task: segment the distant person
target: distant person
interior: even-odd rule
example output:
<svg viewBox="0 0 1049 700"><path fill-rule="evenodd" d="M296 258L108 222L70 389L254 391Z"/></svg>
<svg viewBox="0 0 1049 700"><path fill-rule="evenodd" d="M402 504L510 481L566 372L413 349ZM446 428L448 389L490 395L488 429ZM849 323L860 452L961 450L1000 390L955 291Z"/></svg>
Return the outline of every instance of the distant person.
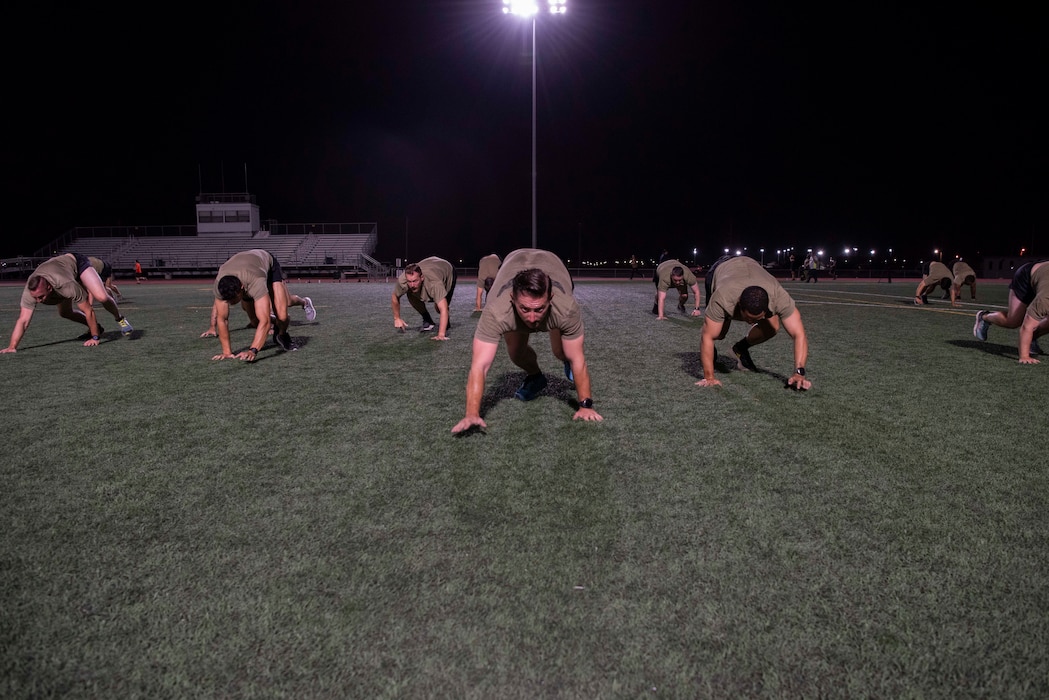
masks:
<svg viewBox="0 0 1049 700"><path fill-rule="evenodd" d="M744 256L732 257L724 256L707 270L708 298L702 336L700 356L704 378L695 384L704 387L722 385L714 376L714 365L716 357L715 341L726 338L732 319L751 324L746 336L732 346L739 369L758 370L749 353L750 348L765 342L776 335L781 325L793 340L794 368L786 386L800 390L811 389L811 381L806 375L807 339L801 316L793 300L779 282L750 257Z"/></svg>
<svg viewBox="0 0 1049 700"><path fill-rule="evenodd" d="M810 282L817 283L821 269L821 264L819 258L814 253L808 257L806 264L806 283Z"/></svg>
<svg viewBox="0 0 1049 700"><path fill-rule="evenodd" d="M272 328L274 343L283 351L292 351L294 347L288 331L290 323L288 308L292 303L280 263L266 250L252 249L234 254L219 268L214 285L213 313L222 352L212 360L235 359L253 362L264 345ZM229 311L232 304L240 304L249 317L256 330L250 347L237 353L232 352L229 328Z"/></svg>
<svg viewBox="0 0 1049 700"><path fill-rule="evenodd" d="M30 276L21 295L19 316L16 321L8 345L0 353L14 353L30 324L37 304L57 306L60 317L87 326L87 332L80 337L86 347L98 346L105 329L99 324L92 306L92 300L98 300L117 322L124 337L133 334L133 327L121 313L116 302L106 288L98 273L92 266L87 256L75 253L66 253L54 257L40 264Z"/></svg>
<svg viewBox="0 0 1049 700"><path fill-rule="evenodd" d="M971 301L976 301L976 275L974 269L962 260L958 260L952 267L953 283L953 291L952 306L957 306L956 300L961 297L961 291L962 287L968 285L970 288L970 293Z"/></svg>
<svg viewBox="0 0 1049 700"><path fill-rule="evenodd" d="M629 262L631 269L630 278L628 279L633 280L635 276L639 271L639 261L636 255L632 255Z"/></svg>
<svg viewBox="0 0 1049 700"><path fill-rule="evenodd" d="M92 267L99 275L102 280L104 285L114 299L118 300L122 299L122 295L113 281L113 272L110 264L97 257L88 256L88 260Z"/></svg>
<svg viewBox="0 0 1049 700"><path fill-rule="evenodd" d="M1019 362L1023 364L1037 364L1041 362L1031 356L1035 354L1043 355L1037 339L1049 332L1049 259L1024 264L1017 269L1009 286L1008 307L1007 312L981 310L977 312L973 333L980 341L986 341L989 327L993 325L1005 328L1020 328L1018 346Z"/></svg>
<svg viewBox="0 0 1049 700"><path fill-rule="evenodd" d="M134 264L134 272L136 280L136 283L139 283L147 278L144 276L142 267L139 261L137 259Z"/></svg>
<svg viewBox="0 0 1049 700"><path fill-rule="evenodd" d="M573 281L563 262L553 253L537 249L521 249L510 253L505 259L493 284L494 297L487 302L477 326L472 347L472 358L467 382L465 416L452 429L452 433L461 433L470 429L488 427L480 412L487 374L495 359L500 339L505 339L510 360L526 372L526 378L514 396L520 400L531 401L548 385L535 351L529 344L530 334L540 332L548 332L552 353L563 365L566 377L576 385L579 406L572 420L600 421L604 418L594 410L589 373L584 352L584 327L579 305L573 295Z"/></svg>
<svg viewBox="0 0 1049 700"><path fill-rule="evenodd" d="M691 314L693 316L701 316L701 299L698 281L693 272L676 259L668 259L658 265L656 271L656 296L652 310L659 320L665 320L665 302L668 292L672 287L677 293L677 307L680 312L686 313L685 303L688 299L688 292L691 287L695 301L695 307Z"/></svg>
<svg viewBox="0 0 1049 700"><path fill-rule="evenodd" d="M407 295L409 303L422 317L423 322L419 332L429 332L436 326L426 306L426 302L432 302L440 315L438 331L433 340L447 340L447 331L450 327L450 305L457 279L457 274L453 265L448 261L438 257L428 257L418 262L407 265L396 281L391 297L391 303L395 328L406 329L408 324L400 317L400 297Z"/></svg>
<svg viewBox="0 0 1049 700"><path fill-rule="evenodd" d="M493 253L480 259L479 263L475 307L475 311L481 311L483 307L482 295L486 297L491 288L501 263L499 256Z"/></svg>
<svg viewBox="0 0 1049 700"><path fill-rule="evenodd" d="M834 280L838 279L837 278L836 268L837 264L836 259L831 255L828 262L828 275Z"/></svg>
<svg viewBox="0 0 1049 700"><path fill-rule="evenodd" d="M792 252L789 256L789 265L791 277L790 276L791 281L797 280L797 272L795 255Z"/></svg>
<svg viewBox="0 0 1049 700"><path fill-rule="evenodd" d="M928 293L937 287L951 291L952 306L955 302L953 290L953 275L946 265L937 261L930 262L928 274L919 282L915 292L914 305L928 305Z"/></svg>

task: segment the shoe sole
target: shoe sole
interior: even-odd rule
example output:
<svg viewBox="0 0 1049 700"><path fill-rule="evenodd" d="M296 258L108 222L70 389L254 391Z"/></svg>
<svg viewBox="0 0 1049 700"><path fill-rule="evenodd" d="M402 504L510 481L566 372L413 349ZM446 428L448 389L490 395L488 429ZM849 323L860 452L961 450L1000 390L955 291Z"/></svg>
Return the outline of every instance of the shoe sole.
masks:
<svg viewBox="0 0 1049 700"><path fill-rule="evenodd" d="M981 338L980 332L981 326L985 312L982 311L977 313L976 320L973 329L973 335L979 340L986 342L986 331Z"/></svg>

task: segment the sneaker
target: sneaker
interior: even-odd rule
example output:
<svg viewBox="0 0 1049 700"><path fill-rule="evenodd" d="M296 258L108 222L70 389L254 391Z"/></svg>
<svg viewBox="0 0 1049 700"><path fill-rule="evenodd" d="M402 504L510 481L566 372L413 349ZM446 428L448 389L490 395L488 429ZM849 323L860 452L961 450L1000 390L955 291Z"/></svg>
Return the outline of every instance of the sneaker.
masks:
<svg viewBox="0 0 1049 700"><path fill-rule="evenodd" d="M749 354L749 349L740 348L738 343L733 345L732 349L737 358L738 368L753 371L757 371L757 368Z"/></svg>
<svg viewBox="0 0 1049 700"><path fill-rule="evenodd" d="M92 338L92 334L89 331L85 333L78 336L77 340L84 341L88 340ZM99 325L98 327L100 339L104 334L104 330L103 326Z"/></svg>
<svg viewBox="0 0 1049 700"><path fill-rule="evenodd" d="M574 378L570 361L564 361L564 373L566 377L570 382L574 383Z"/></svg>
<svg viewBox="0 0 1049 700"><path fill-rule="evenodd" d="M522 401L530 401L537 397L542 390L547 386L547 378L541 373L527 377L521 386L515 393L515 397Z"/></svg>
<svg viewBox="0 0 1049 700"><path fill-rule="evenodd" d="M652 309L652 313L658 315L659 311L658 310L658 303L654 303Z"/></svg>
<svg viewBox="0 0 1049 700"><path fill-rule="evenodd" d="M1036 338L1033 338L1031 342L1029 353L1031 355L1036 355L1034 354L1042 355L1044 354L1040 347Z"/></svg>
<svg viewBox="0 0 1049 700"><path fill-rule="evenodd" d="M312 301L310 297L304 297L304 309L306 318L309 323L315 320L317 313Z"/></svg>
<svg viewBox="0 0 1049 700"><path fill-rule="evenodd" d="M134 330L131 324L126 318L122 316L119 321L119 324L122 335L126 337L130 336Z"/></svg>
<svg viewBox="0 0 1049 700"><path fill-rule="evenodd" d="M973 329L973 333L975 337L982 341L987 341L987 335L990 324L984 320L984 316L989 312L985 310L977 311L976 320Z"/></svg>
<svg viewBox="0 0 1049 700"><path fill-rule="evenodd" d="M436 328L434 323L424 322L418 331L422 333L432 331Z"/></svg>
<svg viewBox="0 0 1049 700"><path fill-rule="evenodd" d="M289 332L280 333L275 325L273 335L274 341L282 350L287 352L293 349L292 341Z"/></svg>
<svg viewBox="0 0 1049 700"><path fill-rule="evenodd" d="M921 300L923 305L928 305L929 303L927 294L923 294L922 296L921 294Z"/></svg>

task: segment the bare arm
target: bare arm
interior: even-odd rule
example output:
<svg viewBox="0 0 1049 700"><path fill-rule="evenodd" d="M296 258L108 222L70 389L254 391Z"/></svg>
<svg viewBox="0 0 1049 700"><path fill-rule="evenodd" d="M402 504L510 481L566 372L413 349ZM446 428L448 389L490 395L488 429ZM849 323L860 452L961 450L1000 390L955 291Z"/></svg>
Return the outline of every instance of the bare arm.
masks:
<svg viewBox="0 0 1049 700"><path fill-rule="evenodd" d="M96 346L100 343L96 338L100 335L97 318L93 310L91 296L83 301L78 303L77 307L83 314L91 336L93 336L83 343L87 347Z"/></svg>
<svg viewBox="0 0 1049 700"><path fill-rule="evenodd" d="M254 310L259 322L255 330L255 333L251 347L261 349L265 344L272 326L271 315L273 309L268 295L264 295L259 298L254 300ZM236 355L238 359L253 361L257 355L247 350Z"/></svg>
<svg viewBox="0 0 1049 700"><path fill-rule="evenodd" d="M477 287L476 290L475 311L481 311L482 307L481 305L482 301L483 287Z"/></svg>
<svg viewBox="0 0 1049 700"><path fill-rule="evenodd" d="M216 324L217 335L220 341L222 352L215 356L211 359L229 359L233 358L231 347L228 322L229 312L229 303L222 300L216 299L213 304L212 314Z"/></svg>
<svg viewBox="0 0 1049 700"><path fill-rule="evenodd" d="M435 340L447 340L446 332L449 324L449 308L447 300L443 298L436 302L436 305L440 315L438 331L437 335L431 338Z"/></svg>
<svg viewBox="0 0 1049 700"><path fill-rule="evenodd" d="M460 433L474 427L487 428L486 422L480 417L480 408L485 386L486 376L494 360L499 345L474 338L473 342L471 366L469 371L466 389L466 409L464 418L457 423L452 429L452 433Z"/></svg>
<svg viewBox="0 0 1049 700"><path fill-rule="evenodd" d="M21 308L19 316L13 328L8 346L0 351L0 353L12 353L17 351L17 347L25 332L28 328L34 313L34 308Z"/></svg>
<svg viewBox="0 0 1049 700"><path fill-rule="evenodd" d="M721 382L715 378L714 369L714 342L722 332L723 322L713 322L708 316L704 322L703 327L700 354L703 374L703 378L695 384L699 386L720 386Z"/></svg>
<svg viewBox="0 0 1049 700"><path fill-rule="evenodd" d="M395 328L406 328L407 326L406 322L401 318L400 311L401 308L400 299L395 290L391 295L391 304L393 315Z"/></svg>
<svg viewBox="0 0 1049 700"><path fill-rule="evenodd" d="M578 398L580 402L588 398L592 399L591 384L583 347L585 338L581 336L574 339L562 339L562 346L566 359L571 363L573 376L577 391ZM600 421L604 418L592 408L586 408L580 407L574 415L573 420Z"/></svg>
<svg viewBox="0 0 1049 700"><path fill-rule="evenodd" d="M667 292L664 290L657 290L657 304L658 312L657 319L662 320L666 319L664 311L665 309L665 300Z"/></svg>
<svg viewBox="0 0 1049 700"><path fill-rule="evenodd" d="M699 286L698 282L691 287L694 295L695 301L695 307L692 313L693 316L699 316L702 314L701 309L701 295Z"/></svg>
<svg viewBox="0 0 1049 700"><path fill-rule="evenodd" d="M1034 333L1040 322L1034 319L1030 314L1026 314L1019 331L1019 362L1023 364L1037 364L1041 361L1030 356L1030 349L1031 343L1034 338Z"/></svg>
<svg viewBox="0 0 1049 700"><path fill-rule="evenodd" d="M793 314L781 320L783 328L794 339L794 367L788 380L788 386L798 389L805 390L811 388L811 382L807 377L796 373L795 368L804 368L807 358L807 338L799 311L795 310Z"/></svg>

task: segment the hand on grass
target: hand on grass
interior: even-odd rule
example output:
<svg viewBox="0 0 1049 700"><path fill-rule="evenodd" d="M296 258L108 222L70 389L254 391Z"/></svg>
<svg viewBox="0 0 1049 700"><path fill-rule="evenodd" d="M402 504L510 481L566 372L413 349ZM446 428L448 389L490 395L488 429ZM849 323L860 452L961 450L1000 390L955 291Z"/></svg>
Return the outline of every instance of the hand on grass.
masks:
<svg viewBox="0 0 1049 700"><path fill-rule="evenodd" d="M450 339L445 335L434 335L436 336L431 336L431 340L439 340L444 341Z"/></svg>
<svg viewBox="0 0 1049 700"><path fill-rule="evenodd" d="M257 354L252 352L248 349L237 354L234 358L245 361L252 362L257 358Z"/></svg>
<svg viewBox="0 0 1049 700"><path fill-rule="evenodd" d="M7 347L7 348L0 349L0 353L4 354L17 352L16 348Z"/></svg>
<svg viewBox="0 0 1049 700"><path fill-rule="evenodd" d="M799 374L795 373L787 380L787 387L798 390L805 391L811 388L812 383Z"/></svg>
<svg viewBox="0 0 1049 700"><path fill-rule="evenodd" d="M462 433L471 429L472 428L487 428L485 421L479 416L466 416L453 427L451 432L454 434Z"/></svg>
<svg viewBox="0 0 1049 700"><path fill-rule="evenodd" d="M1018 363L1025 364L1039 364L1041 361L1033 357L1028 357L1026 358L1020 358Z"/></svg>
<svg viewBox="0 0 1049 700"><path fill-rule="evenodd" d="M91 347L99 345L100 341L98 339L90 338L83 343L84 347Z"/></svg>
<svg viewBox="0 0 1049 700"><path fill-rule="evenodd" d="M579 408L573 417L573 420L596 421L603 421L603 417L593 409Z"/></svg>
<svg viewBox="0 0 1049 700"><path fill-rule="evenodd" d="M713 387L722 385L720 380L714 379L703 379L695 383L697 386L704 387Z"/></svg>
<svg viewBox="0 0 1049 700"><path fill-rule="evenodd" d="M703 312L699 309L695 309L691 312L691 316L696 317L701 317Z"/></svg>
<svg viewBox="0 0 1049 700"><path fill-rule="evenodd" d="M209 329L204 332L199 336L200 338L217 337L217 333L216 332Z"/></svg>
<svg viewBox="0 0 1049 700"><path fill-rule="evenodd" d="M236 356L231 353L224 353L213 356L212 360L236 359Z"/></svg>
<svg viewBox="0 0 1049 700"><path fill-rule="evenodd" d="M402 329L402 330L407 328L407 323L402 319L394 319L394 327L398 329Z"/></svg>

